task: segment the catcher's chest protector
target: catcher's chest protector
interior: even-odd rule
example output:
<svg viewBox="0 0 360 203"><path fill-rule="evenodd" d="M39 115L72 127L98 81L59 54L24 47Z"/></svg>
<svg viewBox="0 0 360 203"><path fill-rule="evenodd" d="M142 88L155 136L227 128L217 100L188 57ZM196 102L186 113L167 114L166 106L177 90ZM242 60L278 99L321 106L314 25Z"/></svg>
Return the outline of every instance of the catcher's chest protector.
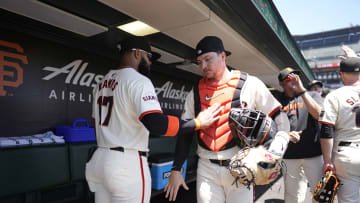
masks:
<svg viewBox="0 0 360 203"><path fill-rule="evenodd" d="M218 103L225 108L220 115L220 119L212 124L209 128L201 130L198 136L198 143L204 148L216 152L222 150L228 149L235 145L228 123L229 113L231 108L241 108L240 97L241 89L247 78L247 74L239 71L232 71L232 77L228 81L222 82L219 84L211 84L211 82L207 82L204 78L200 80L198 85L194 89L195 110L196 116L202 109L206 109L212 105Z"/></svg>

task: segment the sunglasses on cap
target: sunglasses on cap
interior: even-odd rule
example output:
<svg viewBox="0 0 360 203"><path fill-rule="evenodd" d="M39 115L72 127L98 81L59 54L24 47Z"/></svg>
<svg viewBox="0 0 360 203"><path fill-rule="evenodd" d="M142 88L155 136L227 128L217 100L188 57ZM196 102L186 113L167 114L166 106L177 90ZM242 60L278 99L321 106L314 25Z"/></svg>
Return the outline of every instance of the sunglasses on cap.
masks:
<svg viewBox="0 0 360 203"><path fill-rule="evenodd" d="M137 49L139 50L146 53L149 60L151 60L152 56L152 53L150 53L141 49ZM137 50L135 49L137 48L134 48L130 50L134 51Z"/></svg>

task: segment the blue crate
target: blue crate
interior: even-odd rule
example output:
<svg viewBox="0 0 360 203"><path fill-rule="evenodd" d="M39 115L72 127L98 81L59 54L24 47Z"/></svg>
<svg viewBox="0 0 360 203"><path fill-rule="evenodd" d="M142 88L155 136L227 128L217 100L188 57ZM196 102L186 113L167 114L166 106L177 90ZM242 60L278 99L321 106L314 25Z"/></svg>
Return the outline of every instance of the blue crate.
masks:
<svg viewBox="0 0 360 203"><path fill-rule="evenodd" d="M95 129L90 127L89 126L88 122L84 119L77 119L73 122L72 126L57 126L55 127L56 131L56 135L60 136L64 136L65 141L68 142L77 142L94 141L96 140L95 133ZM86 124L84 125L78 125L80 124Z"/></svg>
<svg viewBox="0 0 360 203"><path fill-rule="evenodd" d="M165 154L159 154L153 155L149 158L150 166L151 166L150 170L152 181L152 189L159 190L163 189L167 183L169 179L173 162L173 155L167 153ZM185 160L181 170L183 178L185 179L186 178L186 174L187 160Z"/></svg>

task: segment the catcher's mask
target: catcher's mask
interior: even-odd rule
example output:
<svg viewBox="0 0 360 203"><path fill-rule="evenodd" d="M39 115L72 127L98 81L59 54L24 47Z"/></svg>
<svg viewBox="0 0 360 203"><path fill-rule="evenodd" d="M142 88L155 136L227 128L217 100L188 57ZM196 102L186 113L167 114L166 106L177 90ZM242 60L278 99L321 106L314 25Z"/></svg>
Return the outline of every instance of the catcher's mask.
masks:
<svg viewBox="0 0 360 203"><path fill-rule="evenodd" d="M255 147L260 145L264 145L267 147L268 144L270 144L277 131L277 126L275 122L268 116L263 113L264 112L249 109L239 108L232 108L229 115L229 125L233 136L239 143L240 147Z"/></svg>

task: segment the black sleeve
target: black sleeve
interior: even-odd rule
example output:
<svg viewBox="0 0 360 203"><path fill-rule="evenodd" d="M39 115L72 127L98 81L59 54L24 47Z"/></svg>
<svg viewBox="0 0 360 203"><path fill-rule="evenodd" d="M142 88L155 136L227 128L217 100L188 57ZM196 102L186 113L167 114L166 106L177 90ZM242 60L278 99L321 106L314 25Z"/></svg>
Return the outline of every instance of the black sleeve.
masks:
<svg viewBox="0 0 360 203"><path fill-rule="evenodd" d="M161 113L151 113L146 115L141 119L141 121L144 125L150 132L152 134L159 135L165 135L171 123L169 123L169 118L168 116ZM173 134L177 136L189 133L194 133L195 131L196 124L194 120L193 119L191 120L179 120L179 128L176 134Z"/></svg>
<svg viewBox="0 0 360 203"><path fill-rule="evenodd" d="M275 122L275 118L279 115L280 115L281 112L283 112L282 108L281 108L275 112L271 115L272 120L274 120Z"/></svg>
<svg viewBox="0 0 360 203"><path fill-rule="evenodd" d="M327 124L322 123L321 125L320 138L325 138L330 139L328 138L333 138L334 136L335 127Z"/></svg>
<svg viewBox="0 0 360 203"><path fill-rule="evenodd" d="M194 133L186 133L181 136L177 136L177 140L176 144L175 155L174 164L173 162L172 170L179 171L181 170L182 166L186 159L189 153L192 142L192 140Z"/></svg>

